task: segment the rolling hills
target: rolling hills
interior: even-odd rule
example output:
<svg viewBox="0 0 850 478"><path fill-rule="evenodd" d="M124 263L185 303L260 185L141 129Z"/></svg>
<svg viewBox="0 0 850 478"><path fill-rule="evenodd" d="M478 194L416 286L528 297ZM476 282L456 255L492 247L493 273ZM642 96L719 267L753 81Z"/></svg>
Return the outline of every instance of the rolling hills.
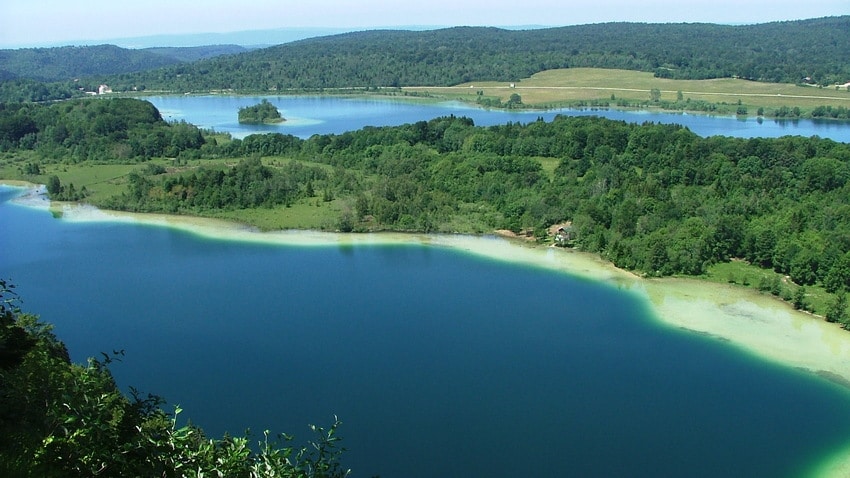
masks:
<svg viewBox="0 0 850 478"><path fill-rule="evenodd" d="M517 31L483 27L460 27L426 31L372 30L308 39L234 55L175 65L156 70L102 79L124 90L140 84L152 89L186 92L218 90L263 91L356 87L446 86L472 81L514 81L544 70L581 67L612 68L652 72L658 77L680 79L698 79L736 77L765 82L831 84L850 81L850 50L846 46L847 33L850 29L850 15L807 20L749 25L612 23Z"/></svg>

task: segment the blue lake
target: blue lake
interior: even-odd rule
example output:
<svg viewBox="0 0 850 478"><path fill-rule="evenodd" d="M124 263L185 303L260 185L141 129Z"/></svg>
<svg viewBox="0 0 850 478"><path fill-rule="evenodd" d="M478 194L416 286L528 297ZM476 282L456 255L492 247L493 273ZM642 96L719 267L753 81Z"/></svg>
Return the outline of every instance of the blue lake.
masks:
<svg viewBox="0 0 850 478"><path fill-rule="evenodd" d="M800 476L825 455L850 442L850 392L811 375L746 357L723 342L657 325L639 298L612 287L541 269L484 259L459 251L421 245L296 247L213 240L172 229L134 223L79 223L55 219L50 213L7 202L17 190L0 187L0 271L17 285L26 309L53 323L77 361L115 349L126 349L126 357L113 368L120 385L160 394L213 434L252 428L258 440L263 428L309 438L308 423L328 425L335 413L343 420L344 460L355 477L532 476Z"/></svg>
<svg viewBox="0 0 850 478"><path fill-rule="evenodd" d="M431 103L364 97L306 96L190 96L147 96L142 98L156 105L165 120L174 121L184 120L202 127L230 133L235 137L243 137L254 133L277 132L306 138L314 134L338 134L368 126L392 126L450 115L470 117L478 126L489 126L511 122L529 123L539 118L549 121L557 115L596 115L616 120L641 123L645 121L682 124L701 136L724 135L738 137L778 137L787 135L818 136L842 142L850 142L850 125L846 122L834 121L757 119L682 113L589 109L585 110L567 109L532 111L487 110L458 102ZM242 125L237 122L238 109L256 104L265 98L275 105L288 121L277 125Z"/></svg>

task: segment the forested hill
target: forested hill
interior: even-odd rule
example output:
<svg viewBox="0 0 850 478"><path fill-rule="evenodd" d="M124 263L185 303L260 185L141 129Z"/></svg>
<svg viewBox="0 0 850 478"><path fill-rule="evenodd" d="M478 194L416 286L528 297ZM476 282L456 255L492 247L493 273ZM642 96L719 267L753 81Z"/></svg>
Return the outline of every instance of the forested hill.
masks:
<svg viewBox="0 0 850 478"><path fill-rule="evenodd" d="M249 50L237 45L216 45L195 47L128 49L110 45L99 45L95 46L71 46L48 48L34 48L7 50L0 50L0 80L19 79L31 79L50 82L71 80L85 77L120 74L156 69L174 64L199 60L227 54L241 53Z"/></svg>
<svg viewBox="0 0 850 478"><path fill-rule="evenodd" d="M36 48L9 50L0 50L0 70L5 77L34 79L44 81L61 81L98 75L127 73L157 68L178 63L179 60L151 52L126 49L111 45L98 45L96 46L72 46L49 48Z"/></svg>
<svg viewBox="0 0 850 478"><path fill-rule="evenodd" d="M609 23L523 31L476 27L461 27L429 31L366 31L309 39L241 54L181 65L110 81L120 88L144 85L148 88L188 91L224 89L267 91L272 89L386 86L452 85L470 81L515 81L543 70L574 67L598 67L650 71L659 76L686 79L700 79L737 76L760 81L797 83L807 77L821 85L850 81L850 50L847 46L847 33L850 29L850 15L799 21L749 25Z"/></svg>

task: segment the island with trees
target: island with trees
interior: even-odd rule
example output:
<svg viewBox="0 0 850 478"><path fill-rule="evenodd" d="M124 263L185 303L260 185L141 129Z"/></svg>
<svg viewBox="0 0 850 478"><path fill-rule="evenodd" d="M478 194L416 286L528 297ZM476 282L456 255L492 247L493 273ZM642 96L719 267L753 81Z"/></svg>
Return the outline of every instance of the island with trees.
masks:
<svg viewBox="0 0 850 478"><path fill-rule="evenodd" d="M266 99L264 99L258 104L240 108L238 112L238 119L239 123L248 124L277 124L285 121L280 112L275 106Z"/></svg>

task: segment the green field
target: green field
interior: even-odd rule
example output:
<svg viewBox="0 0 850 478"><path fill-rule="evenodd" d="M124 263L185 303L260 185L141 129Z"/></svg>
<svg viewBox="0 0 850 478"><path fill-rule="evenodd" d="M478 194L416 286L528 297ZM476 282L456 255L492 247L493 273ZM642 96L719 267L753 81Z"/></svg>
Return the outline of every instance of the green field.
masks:
<svg viewBox="0 0 850 478"><path fill-rule="evenodd" d="M27 160L26 155L20 155L16 158L0 161L0 178L9 179L23 180L38 184L46 184L49 178L54 175L58 176L63 185L73 184L77 190L85 187L89 193L88 200L95 203L119 193L125 190L126 176L133 170L141 169L142 165L130 164L100 164L96 165L88 163L72 164L55 163L41 164L41 175L25 175L19 170Z"/></svg>
<svg viewBox="0 0 850 478"><path fill-rule="evenodd" d="M30 154L8 154L0 160L0 178L25 181L37 184L46 184L51 176L57 176L63 186L73 184L77 191L85 187L88 194L83 202L99 205L111 197L127 192L127 177L132 170L144 175L150 164L165 166L167 172L160 177L188 174L199 168L223 168L235 166L242 159L234 158L192 160L176 167L169 159L156 159L140 164L46 163L42 163ZM264 231L292 229L334 230L342 211L350 207L347 200L338 198L329 200L323 197L323 191L319 190L314 197L303 199L289 206L278 206L269 208L183 211L183 214L227 220L254 227ZM297 160L275 156L261 158L264 164L275 169ZM41 175L29 175L22 172L23 165L30 161L41 163ZM309 163L314 167L320 167L332 171L333 167L317 163Z"/></svg>
<svg viewBox="0 0 850 478"><path fill-rule="evenodd" d="M278 206L271 208L241 209L218 211L207 215L211 217L249 225L264 231L286 230L290 229L307 230L333 230L338 220L340 212L344 205L341 201L324 202L319 198L313 198L301 201L288 207L284 206Z"/></svg>
<svg viewBox="0 0 850 478"><path fill-rule="evenodd" d="M512 94L519 94L526 106L546 107L573 104L580 102L604 101L613 103L611 99L628 101L632 103L649 102L651 89L660 89L662 101L676 102L680 91L684 100L701 101L718 104L737 105L739 101L748 108L750 114L754 114L758 108L772 109L784 106L810 110L818 106L850 107L850 92L845 88L823 88L786 84L757 82L733 78L705 80L676 80L657 78L651 73L634 71L590 68L576 68L544 71L511 84L502 82L473 82L450 87L415 87L403 88L404 92L430 95L475 102L480 96L499 99L506 103Z"/></svg>

